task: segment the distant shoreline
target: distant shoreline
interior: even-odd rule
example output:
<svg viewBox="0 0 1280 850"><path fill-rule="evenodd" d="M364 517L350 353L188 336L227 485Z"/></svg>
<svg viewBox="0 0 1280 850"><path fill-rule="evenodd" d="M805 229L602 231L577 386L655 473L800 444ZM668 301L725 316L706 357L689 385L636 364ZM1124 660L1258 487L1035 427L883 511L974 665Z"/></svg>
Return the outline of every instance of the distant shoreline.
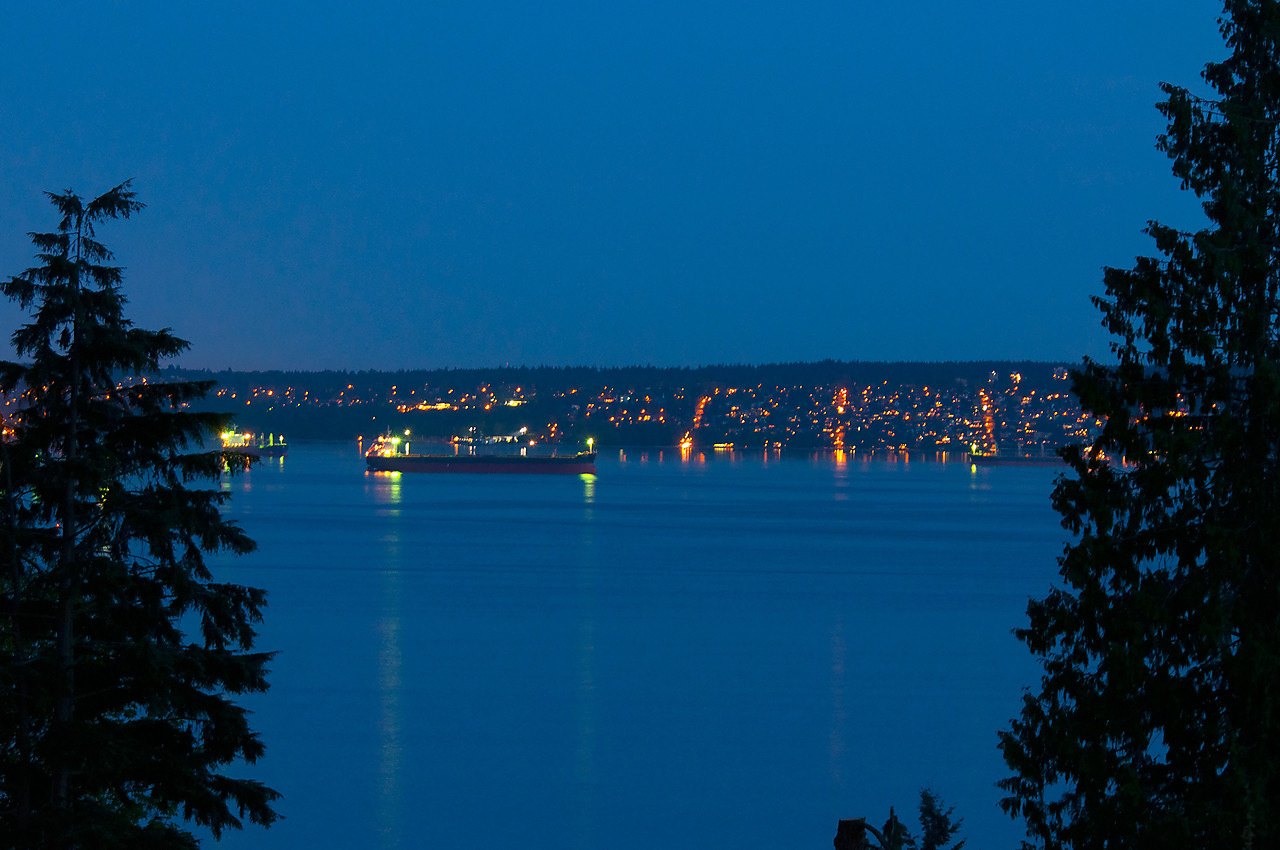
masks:
<svg viewBox="0 0 1280 850"><path fill-rule="evenodd" d="M415 440L500 437L534 445L574 445L592 438L597 446L685 447L705 451L727 443L742 449L834 449L915 454L940 451L1009 456L1052 454L1057 447L1086 440L1093 425L1070 392L1071 364L1033 361L825 362L674 368L521 367L474 370L428 370L385 372L219 372L167 369L158 379L207 381L211 386L208 397L191 405L193 409L231 414L240 430L298 440L350 440L411 431Z"/></svg>

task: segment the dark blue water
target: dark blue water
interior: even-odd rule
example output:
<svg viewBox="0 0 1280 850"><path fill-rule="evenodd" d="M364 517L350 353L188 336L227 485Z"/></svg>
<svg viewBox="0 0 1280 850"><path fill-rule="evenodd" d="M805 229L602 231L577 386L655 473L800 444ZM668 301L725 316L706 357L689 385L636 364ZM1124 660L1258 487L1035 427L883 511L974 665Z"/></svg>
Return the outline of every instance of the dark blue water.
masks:
<svg viewBox="0 0 1280 850"><path fill-rule="evenodd" d="M1053 470L819 457L681 457L656 450L602 456L598 476L367 475L353 446L296 445L284 461L269 461L227 484L235 495L229 511L260 543L254 556L220 563L220 578L269 589L270 605L259 644L278 651L269 694L249 700L269 753L253 772L282 792L282 823L225 837L227 847L388 848L829 848L839 818L865 815L879 825L893 804L913 822L920 786L932 786L965 820L971 848L1015 847L1021 830L998 811L995 781L1006 774L995 741L1037 670L1009 630L1022 624L1027 597L1049 587L1063 535L1047 502Z"/></svg>

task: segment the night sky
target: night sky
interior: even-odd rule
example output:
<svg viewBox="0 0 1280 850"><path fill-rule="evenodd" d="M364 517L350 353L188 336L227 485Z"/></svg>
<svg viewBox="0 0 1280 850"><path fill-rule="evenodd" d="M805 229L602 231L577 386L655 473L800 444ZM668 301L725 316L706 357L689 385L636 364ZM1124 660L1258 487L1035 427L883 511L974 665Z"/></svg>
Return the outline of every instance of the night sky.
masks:
<svg viewBox="0 0 1280 850"><path fill-rule="evenodd" d="M142 327L170 327L193 343L181 365L222 369L421 368L512 365L684 365L811 360L1073 359L1109 353L1090 295L1102 292L1101 269L1150 252L1147 219L1195 228L1200 215L1155 147L1161 79L1203 90L1198 71L1224 53L1211 0L1078 0L1073 3L915 2L650 2L152 3L5 3L0 11L0 275L18 274L33 262L27 231L52 229L57 220L42 191L70 189L91 197L130 177L147 208L137 218L98 230L125 267L130 316ZM16 327L18 311L2 306L0 328Z"/></svg>

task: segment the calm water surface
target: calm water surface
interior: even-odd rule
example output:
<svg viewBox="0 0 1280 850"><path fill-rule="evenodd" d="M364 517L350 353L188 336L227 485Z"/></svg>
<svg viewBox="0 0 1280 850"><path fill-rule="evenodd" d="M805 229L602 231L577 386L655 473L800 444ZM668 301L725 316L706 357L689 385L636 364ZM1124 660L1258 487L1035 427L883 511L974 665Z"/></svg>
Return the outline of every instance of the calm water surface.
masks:
<svg viewBox="0 0 1280 850"><path fill-rule="evenodd" d="M261 545L251 557L219 562L219 577L271 593L259 645L277 651L269 694L248 700L269 753L253 772L284 794L279 824L223 837L232 848L657 848L661 847L828 848L839 818L867 815L878 826L894 804L913 824L918 788L930 785L965 818L971 848L1016 847L1021 830L998 811L995 781L1006 774L995 741L1037 669L1009 631L1023 622L1026 599L1047 589L1064 536L1047 501L1054 470L809 456L680 458L676 452L630 450L601 456L598 476L369 475L353 446L304 445L225 484L235 493L229 512Z"/></svg>

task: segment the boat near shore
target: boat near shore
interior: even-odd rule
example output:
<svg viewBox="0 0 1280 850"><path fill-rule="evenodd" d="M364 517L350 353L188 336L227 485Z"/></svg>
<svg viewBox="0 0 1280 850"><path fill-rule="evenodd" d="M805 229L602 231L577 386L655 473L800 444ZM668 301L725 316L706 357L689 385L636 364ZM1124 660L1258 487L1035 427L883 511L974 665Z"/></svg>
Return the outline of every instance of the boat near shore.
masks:
<svg viewBox="0 0 1280 850"><path fill-rule="evenodd" d="M255 457L265 457L276 458L285 457L288 453L288 446L282 435L268 434L265 439L260 435L244 432L229 431L221 433L221 446L224 450Z"/></svg>
<svg viewBox="0 0 1280 850"><path fill-rule="evenodd" d="M482 453L478 454L418 454L410 453L407 439L389 436L379 437L365 453L367 468L375 472L449 473L565 474L596 474L596 453L591 450L568 455L527 454L523 448L519 454Z"/></svg>

